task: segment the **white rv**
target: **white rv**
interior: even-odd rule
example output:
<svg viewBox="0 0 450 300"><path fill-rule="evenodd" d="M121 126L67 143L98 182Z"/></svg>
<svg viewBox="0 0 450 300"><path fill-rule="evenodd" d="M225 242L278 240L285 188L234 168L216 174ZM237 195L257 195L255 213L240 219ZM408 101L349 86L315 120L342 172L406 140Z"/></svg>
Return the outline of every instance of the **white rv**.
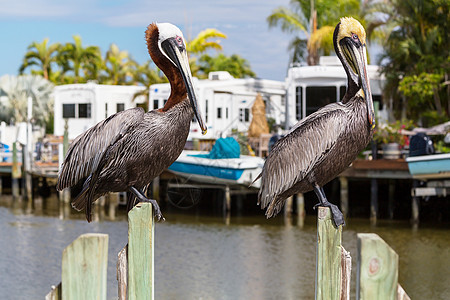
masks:
<svg viewBox="0 0 450 300"><path fill-rule="evenodd" d="M286 126L287 130L299 120L307 116L321 107L333 102L341 101L345 93L347 84L347 76L343 67L337 56L325 56L320 58L320 65L310 66L297 66L289 68L286 80L287 97ZM379 67L375 65L368 65L367 67L374 104L378 109L378 117L383 120L387 119L387 112L383 109L382 86L384 79L379 73Z"/></svg>
<svg viewBox="0 0 450 300"><path fill-rule="evenodd" d="M147 97L140 96L133 100L134 95L138 92L145 90L145 87L137 86L102 85L94 83L87 83L85 84L72 84L56 86L54 90L54 134L60 136L64 134L65 119L68 119L68 125L69 139L73 139L80 134L100 121L117 112L138 106L141 106L147 109Z"/></svg>
<svg viewBox="0 0 450 300"><path fill-rule="evenodd" d="M208 128L208 132L206 136L202 136L201 132L197 123L193 120L188 141L197 138L216 139L222 135L226 135L230 134L232 129L236 129L240 131L247 131L251 121L251 108L258 93L260 93L266 105L266 109L267 117L274 119L276 124L284 124L285 120L285 82L250 78L236 79L227 72L223 71L209 73L208 79L202 80L194 79L194 84L201 112ZM168 82L164 84L155 84L150 87L149 109L154 109L163 107L170 94L170 86Z"/></svg>

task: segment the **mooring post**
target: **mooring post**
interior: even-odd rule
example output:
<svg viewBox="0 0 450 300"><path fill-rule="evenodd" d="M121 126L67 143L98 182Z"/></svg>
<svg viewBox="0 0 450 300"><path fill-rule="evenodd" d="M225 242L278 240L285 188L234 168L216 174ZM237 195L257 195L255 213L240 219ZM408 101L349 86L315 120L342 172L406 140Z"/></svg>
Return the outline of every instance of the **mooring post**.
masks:
<svg viewBox="0 0 450 300"><path fill-rule="evenodd" d="M341 208L341 210L344 216L344 219L346 219L348 215L349 209L348 189L348 178L343 176L341 176L340 178L339 176L340 186Z"/></svg>
<svg viewBox="0 0 450 300"><path fill-rule="evenodd" d="M17 198L20 196L19 179L21 176L21 172L18 164L17 151L17 142L14 142L13 145L12 167L12 192L13 198Z"/></svg>
<svg viewBox="0 0 450 300"><path fill-rule="evenodd" d="M370 221L371 225L376 225L377 221L378 209L378 183L376 178L372 178L371 181L371 189L370 208Z"/></svg>
<svg viewBox="0 0 450 300"><path fill-rule="evenodd" d="M291 196L287 198L284 206L284 217L286 218L290 218L292 217L293 207L293 196Z"/></svg>
<svg viewBox="0 0 450 300"><path fill-rule="evenodd" d="M225 187L224 194L223 211L225 217L230 212L231 208L231 197L230 188L227 184Z"/></svg>
<svg viewBox="0 0 450 300"><path fill-rule="evenodd" d="M318 300L348 299L349 292L347 290L350 281L349 272L345 271L349 268L349 260L351 266L351 258L349 259L349 254L341 247L342 227L336 228L333 223L330 209L326 207L318 207L317 239L316 273L315 290L315 299ZM344 275L345 280L342 279Z"/></svg>
<svg viewBox="0 0 450 300"><path fill-rule="evenodd" d="M413 226L418 227L419 221L419 215L420 199L419 197L412 195L412 209L411 222ZM419 186L420 184L419 180L413 180L413 189Z"/></svg>
<svg viewBox="0 0 450 300"><path fill-rule="evenodd" d="M108 234L103 234L90 233L84 234L79 237L64 249L62 259L62 273L61 277L62 299L106 299L108 250Z"/></svg>
<svg viewBox="0 0 450 300"><path fill-rule="evenodd" d="M160 177L158 176L154 178L152 182L152 198L157 201L160 202Z"/></svg>
<svg viewBox="0 0 450 300"><path fill-rule="evenodd" d="M306 215L305 210L304 196L303 193L298 193L297 196L297 225L301 228L303 228L304 224L305 216Z"/></svg>
<svg viewBox="0 0 450 300"><path fill-rule="evenodd" d="M387 243L376 234L372 233L357 234L357 245L358 253L357 266L356 299L397 299L398 281L398 255Z"/></svg>
<svg viewBox="0 0 450 300"><path fill-rule="evenodd" d="M128 300L143 299L154 299L154 220L151 203L138 203L128 214L128 221L129 225L128 230Z"/></svg>

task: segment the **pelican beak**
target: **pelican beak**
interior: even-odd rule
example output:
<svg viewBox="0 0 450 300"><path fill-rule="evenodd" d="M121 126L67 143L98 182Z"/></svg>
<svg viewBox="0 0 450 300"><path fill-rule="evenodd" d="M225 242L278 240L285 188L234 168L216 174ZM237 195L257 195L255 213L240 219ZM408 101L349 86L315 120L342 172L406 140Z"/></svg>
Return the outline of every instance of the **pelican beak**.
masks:
<svg viewBox="0 0 450 300"><path fill-rule="evenodd" d="M363 92L367 107L367 112L368 122L371 129L375 128L375 116L372 96L369 79L366 66L367 66L366 45L360 43L358 44L348 40L350 38L346 38L342 40L341 45L348 69L350 70L350 75L355 82L361 87Z"/></svg>
<svg viewBox="0 0 450 300"><path fill-rule="evenodd" d="M187 55L187 52L183 42L181 44L174 39L171 38L164 41L161 46L164 50L168 56L177 67L179 69L186 87L187 93L196 118L202 131L203 136L207 131L207 127L201 115L196 96L194 87L192 81L192 76Z"/></svg>
<svg viewBox="0 0 450 300"><path fill-rule="evenodd" d="M366 49L365 45L358 48L359 55L356 55L356 64L358 67L358 71L359 79L361 83L363 92L364 92L364 97L366 101L368 118L368 121L371 129L375 129L375 116L372 96L369 79L367 71L367 62Z"/></svg>

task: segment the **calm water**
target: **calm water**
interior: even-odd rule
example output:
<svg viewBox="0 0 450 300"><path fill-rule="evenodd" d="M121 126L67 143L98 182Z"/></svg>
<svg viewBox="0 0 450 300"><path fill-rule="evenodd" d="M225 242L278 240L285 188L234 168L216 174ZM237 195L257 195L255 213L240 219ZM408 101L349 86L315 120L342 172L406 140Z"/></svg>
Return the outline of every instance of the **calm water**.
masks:
<svg viewBox="0 0 450 300"><path fill-rule="evenodd" d="M303 228L284 220L282 216L267 221L263 215L232 217L227 224L223 217L196 211L175 212L165 209L166 222L157 224L155 230L155 287L156 299L314 299L316 225L314 216L307 217ZM42 299L48 292L51 286L60 282L62 250L81 234L89 232L105 233L109 235L108 299L117 299L116 265L116 255L127 242L127 225L124 214L119 215L115 221L108 221L106 216L100 216L98 221L88 224L81 215L74 213L69 207L60 207L57 201L37 199L32 214L25 203L17 203L4 196L0 198L0 293L2 299ZM355 264L356 260L356 232L376 232L399 254L400 260L399 282L413 299L450 299L450 228L433 226L412 230L407 222L382 222L376 227L370 227L368 220L349 219L344 232L343 241L345 248L351 252ZM354 300L356 266L354 264L352 285Z"/></svg>

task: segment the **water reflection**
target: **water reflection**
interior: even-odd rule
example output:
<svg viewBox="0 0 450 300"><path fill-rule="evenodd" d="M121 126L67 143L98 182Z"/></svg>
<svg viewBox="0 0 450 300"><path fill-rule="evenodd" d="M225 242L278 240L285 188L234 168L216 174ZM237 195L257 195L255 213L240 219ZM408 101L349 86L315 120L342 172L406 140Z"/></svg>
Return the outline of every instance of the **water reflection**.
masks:
<svg viewBox="0 0 450 300"><path fill-rule="evenodd" d="M316 225L314 216L306 216L303 228L297 225L301 223L294 219L285 219L281 216L267 221L262 212L257 215L243 214L232 214L228 219L219 214L198 210L178 211L165 207L164 211L167 221L156 225L155 272L155 287L156 299L314 299ZM123 209L112 213L108 206L96 210L95 222L87 223L83 213L75 212L68 203L60 202L56 197L35 199L31 206L27 201L0 196L0 295L9 295L10 299L31 299L42 298L61 278L61 259L63 249L81 234L89 232L109 233L108 290L108 299L117 299L116 264L116 255L127 242L127 223ZM407 222L379 222L378 227L371 227L368 220L350 219L343 233L344 246L353 256L353 269L352 292L354 296L356 269L356 232L376 232L400 255L399 281L412 299L448 299L450 295L450 239L448 228L423 228L413 231Z"/></svg>

